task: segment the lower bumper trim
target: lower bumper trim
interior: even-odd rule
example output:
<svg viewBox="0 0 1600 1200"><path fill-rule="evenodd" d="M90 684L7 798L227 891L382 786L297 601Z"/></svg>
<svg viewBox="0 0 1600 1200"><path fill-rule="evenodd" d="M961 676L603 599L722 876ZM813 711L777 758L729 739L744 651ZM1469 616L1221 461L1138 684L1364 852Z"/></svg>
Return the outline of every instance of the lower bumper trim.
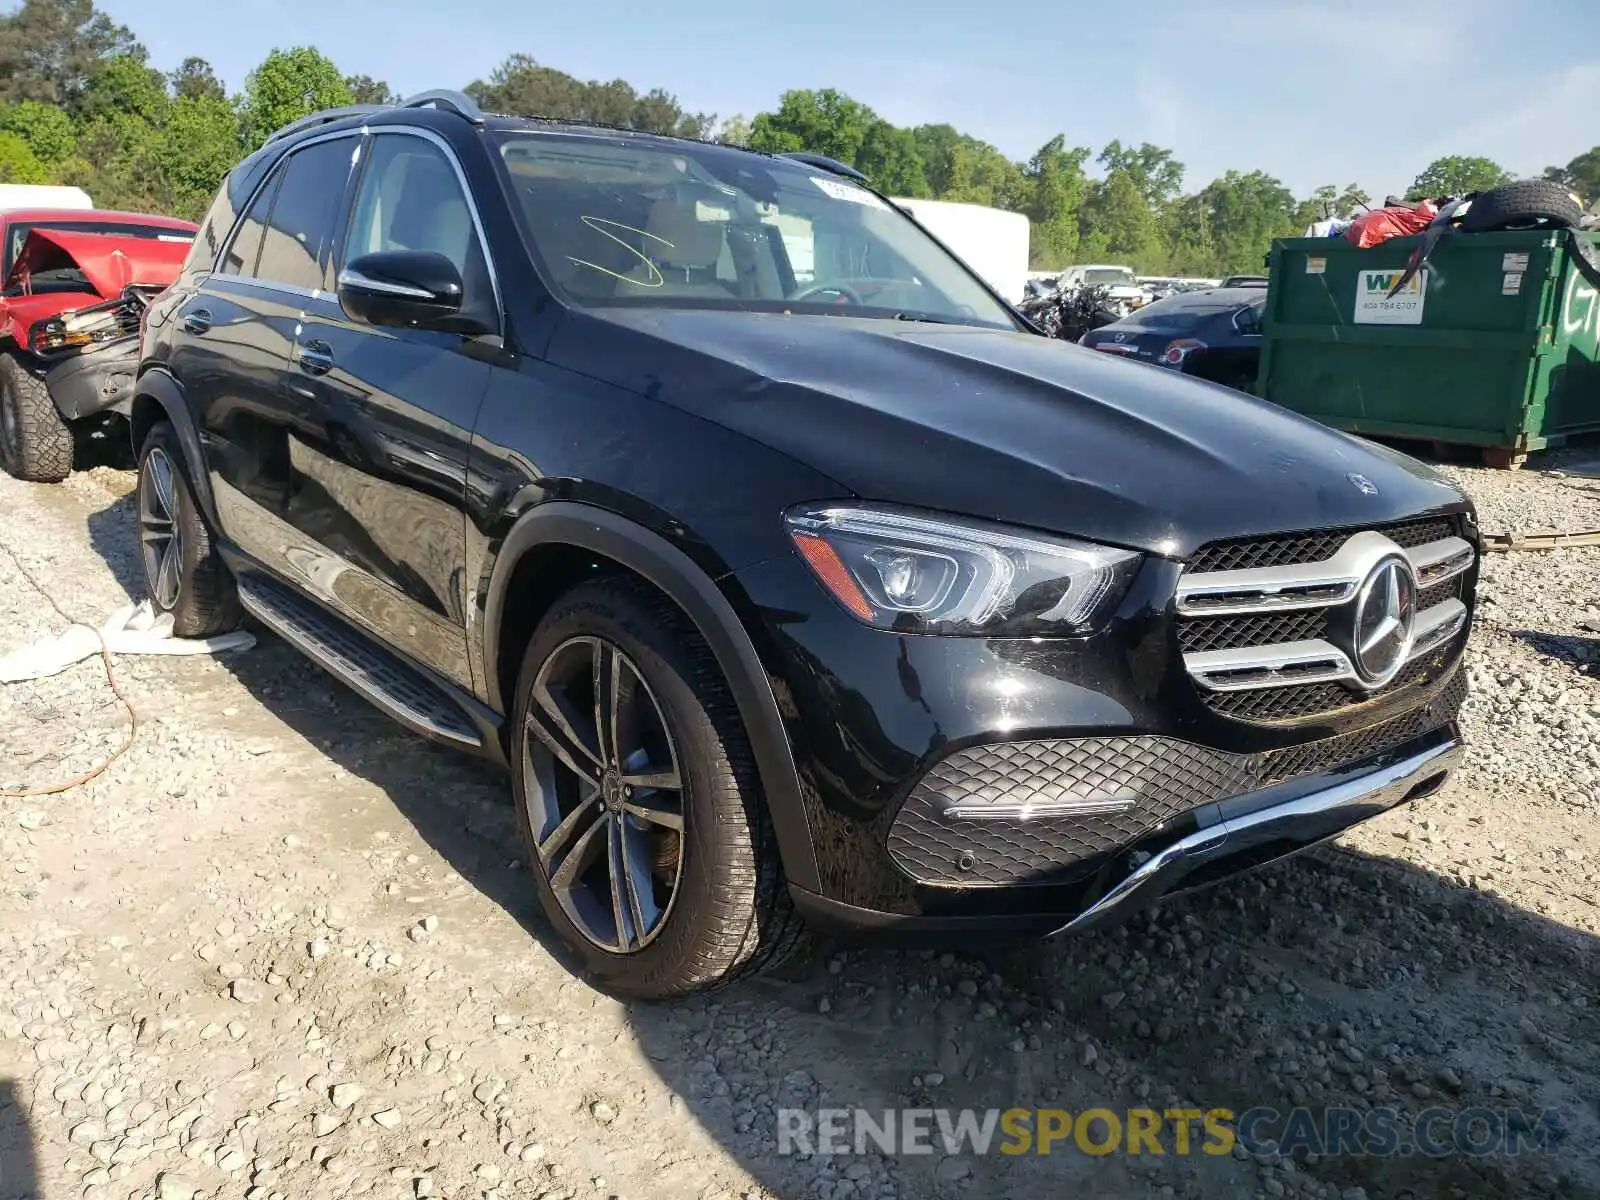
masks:
<svg viewBox="0 0 1600 1200"><path fill-rule="evenodd" d="M1452 739L1382 768L1335 782L1319 790L1274 802L1260 792L1253 799L1264 802L1239 813L1227 801L1212 806L1211 820L1193 833L1156 852L1107 891L1094 904L1058 928L1055 933L1074 933L1116 922L1163 895L1276 860L1326 840L1359 823L1437 789L1464 754L1460 740Z"/></svg>

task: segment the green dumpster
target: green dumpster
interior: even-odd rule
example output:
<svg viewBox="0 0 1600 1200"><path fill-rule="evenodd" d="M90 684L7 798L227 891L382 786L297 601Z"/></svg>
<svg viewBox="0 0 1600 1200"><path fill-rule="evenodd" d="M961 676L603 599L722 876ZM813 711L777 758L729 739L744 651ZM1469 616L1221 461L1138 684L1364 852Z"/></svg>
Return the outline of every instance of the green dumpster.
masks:
<svg viewBox="0 0 1600 1200"><path fill-rule="evenodd" d="M1393 299L1388 298L1419 238L1401 238L1363 250L1340 238L1283 238L1273 245L1257 394L1332 426L1354 433L1478 446L1491 465L1514 466L1530 451L1560 444L1575 434L1600 429L1600 369L1597 342L1600 302L1595 289L1574 266L1570 239L1597 235L1557 231L1526 231L1442 237L1423 272Z"/></svg>

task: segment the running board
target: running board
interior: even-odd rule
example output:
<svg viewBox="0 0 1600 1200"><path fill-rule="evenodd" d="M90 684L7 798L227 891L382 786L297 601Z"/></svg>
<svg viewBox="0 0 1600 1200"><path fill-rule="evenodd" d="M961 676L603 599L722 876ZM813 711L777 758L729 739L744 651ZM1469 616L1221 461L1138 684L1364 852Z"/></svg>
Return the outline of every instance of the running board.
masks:
<svg viewBox="0 0 1600 1200"><path fill-rule="evenodd" d="M238 594L243 607L277 634L387 714L418 733L464 747L481 748L482 737L442 688L340 619L260 574L249 573L238 576Z"/></svg>

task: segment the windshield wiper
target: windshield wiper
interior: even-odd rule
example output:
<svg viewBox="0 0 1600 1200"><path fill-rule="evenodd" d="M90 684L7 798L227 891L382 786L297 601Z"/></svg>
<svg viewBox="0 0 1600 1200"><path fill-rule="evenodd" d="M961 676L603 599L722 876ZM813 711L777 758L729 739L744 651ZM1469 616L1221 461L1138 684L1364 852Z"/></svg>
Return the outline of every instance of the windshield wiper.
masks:
<svg viewBox="0 0 1600 1200"><path fill-rule="evenodd" d="M891 314L889 318L897 321L920 322L942 324L974 324L974 322L948 317L916 312L907 312L903 311Z"/></svg>

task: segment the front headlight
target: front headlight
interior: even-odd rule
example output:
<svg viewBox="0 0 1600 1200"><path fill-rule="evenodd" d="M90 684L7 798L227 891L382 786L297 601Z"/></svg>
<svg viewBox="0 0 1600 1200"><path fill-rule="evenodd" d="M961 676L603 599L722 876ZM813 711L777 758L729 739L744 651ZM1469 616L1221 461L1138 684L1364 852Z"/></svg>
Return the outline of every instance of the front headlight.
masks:
<svg viewBox="0 0 1600 1200"><path fill-rule="evenodd" d="M1140 558L1137 553L1069 539L1030 534L987 523L873 505L807 506L785 514L789 532L803 560L839 604L863 622L904 633L1000 636L1073 636L1096 629L1124 594Z"/></svg>

